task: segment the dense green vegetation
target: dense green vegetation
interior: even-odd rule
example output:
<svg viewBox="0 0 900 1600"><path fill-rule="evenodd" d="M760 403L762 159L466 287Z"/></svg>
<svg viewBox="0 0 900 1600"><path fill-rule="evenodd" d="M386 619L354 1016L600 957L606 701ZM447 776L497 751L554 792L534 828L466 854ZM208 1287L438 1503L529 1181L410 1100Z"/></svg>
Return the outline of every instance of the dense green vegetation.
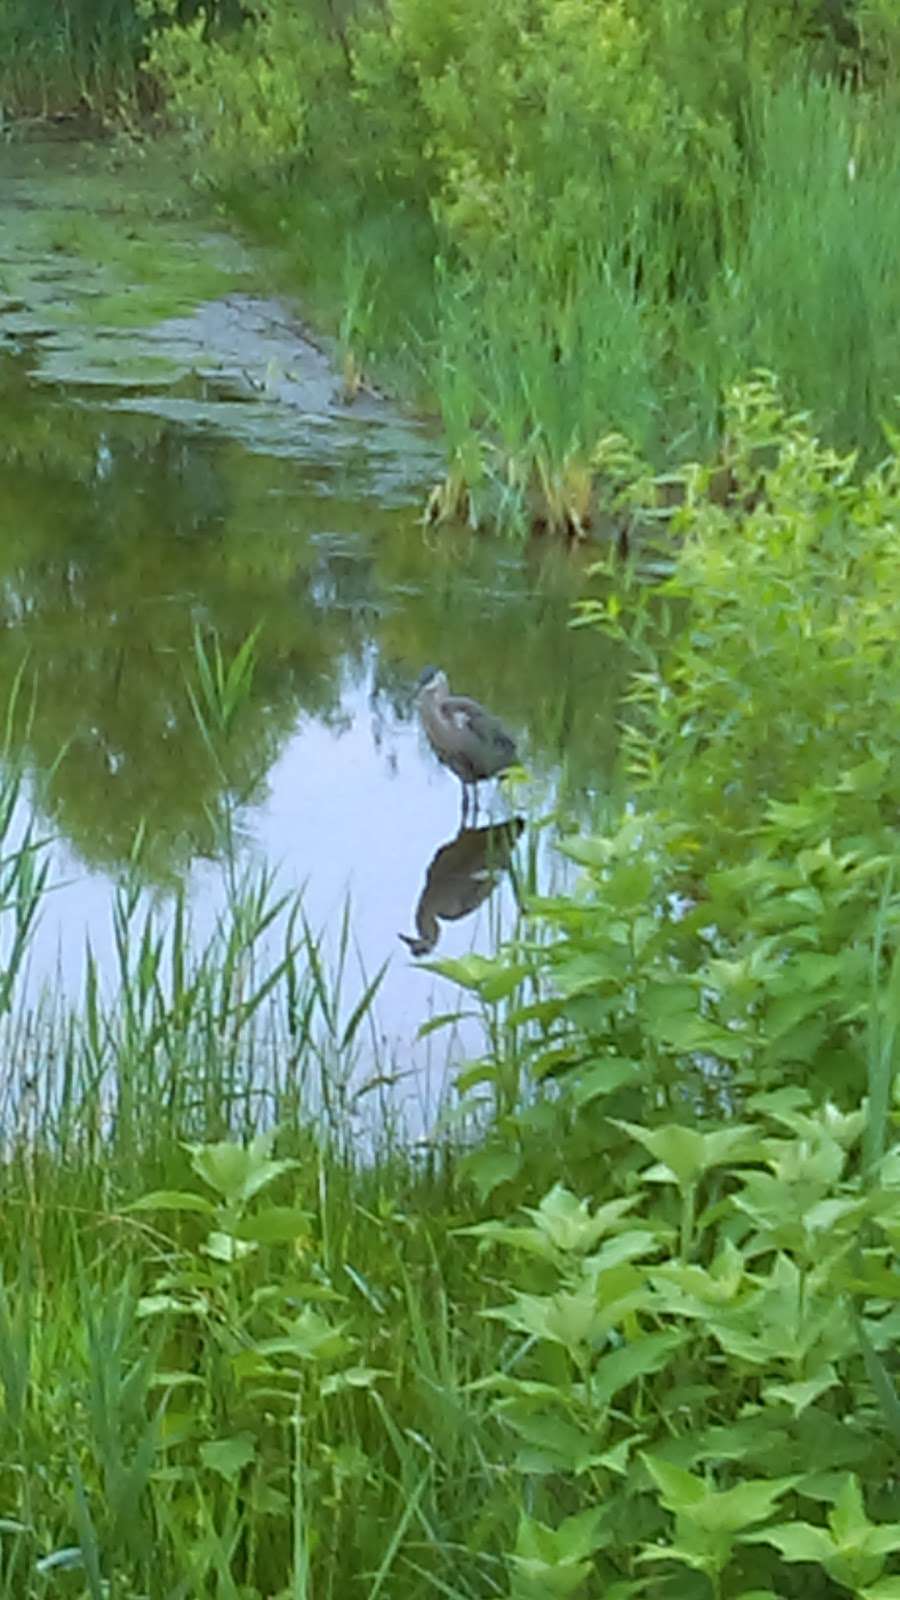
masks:
<svg viewBox="0 0 900 1600"><path fill-rule="evenodd" d="M250 649L195 650L190 749L211 763L209 825L225 858L228 914L206 946L193 941L183 901L166 926L137 896L140 836L116 906L117 985L107 994L93 959L79 1006L23 1003L29 940L48 880L38 827L13 835L25 773L22 679L4 753L0 1026L0 1597L216 1597L670 1600L896 1600L900 1592L897 1083L900 897L896 838L900 469L890 414L898 387L895 150L900 34L893 4L539 0L391 0L383 7L267 5L211 17L171 4L110 10L110 35L87 3L63 8L59 51L41 56L24 6L5 0L0 9L10 104L135 101L145 80L193 137L193 162L242 221L280 242L286 276L340 343L348 394L375 377L442 409L450 464L430 514L571 531L659 526L668 573L653 589L613 562L577 620L635 661L625 702L620 804L565 847L583 873L574 896L528 903L517 939L494 957L439 963L482 1008L485 1053L460 1071L437 1130L412 1150L378 1102L377 982L348 994L342 967L329 978L301 909L241 873L235 811L272 729L241 727L253 703ZM172 636L172 674L183 671L186 639Z"/></svg>
<svg viewBox="0 0 900 1600"><path fill-rule="evenodd" d="M900 1584L896 1371L898 1166L894 1147L899 915L895 814L900 463L895 456L860 479L760 382L728 397L727 422L739 512L709 502L703 468L685 469L674 570L655 595L620 578L581 617L639 650L626 725L626 811L567 847L584 872L578 895L531 905L517 943L494 958L444 964L484 1006L485 1056L461 1072L443 1130L412 1156L378 1115L365 1121L354 1064L376 995L329 982L301 914L233 871L229 915L207 948L192 947L182 914L168 931L141 916L127 880L116 912L121 987L107 997L92 975L76 1012L21 1010L15 987L43 883L38 839L5 853L4 1126L0 1317L0 1591L2 1596L511 1596L893 1600ZM228 663L200 651L193 697L212 750L227 745L246 708L250 655ZM279 927L283 954L267 967L255 955Z"/></svg>
<svg viewBox="0 0 900 1600"><path fill-rule="evenodd" d="M195 162L241 219L283 245L286 277L340 341L348 390L372 373L441 409L448 455L448 475L431 500L430 515L581 532L607 523L607 435L620 432L659 466L695 453L710 461L722 447L721 402L726 387L760 365L778 372L792 402L809 408L828 441L877 453L898 385L896 239L899 221L893 172L900 113L896 93L900 24L886 5L631 3L580 4L411 0L344 13L275 0L238 31L211 35L200 20L156 32L149 59L171 107L195 138Z"/></svg>
<svg viewBox="0 0 900 1600"><path fill-rule="evenodd" d="M808 408L828 441L876 453L898 389L895 152L899 131L900 22L892 0L742 0L605 0L600 4L404 0L347 6L311 0L199 9L176 0L97 6L94 0L53 7L55 30L41 8L5 0L0 10L9 103L29 103L19 78L54 72L53 38L71 93L99 110L163 104L194 137L194 163L241 221L282 246L285 280L340 343L348 393L374 377L441 410L449 467L430 504L432 516L493 520L518 530L535 521L575 533L606 522L606 436L623 432L657 466L721 449L721 398L727 386L761 365L778 372L792 402Z"/></svg>

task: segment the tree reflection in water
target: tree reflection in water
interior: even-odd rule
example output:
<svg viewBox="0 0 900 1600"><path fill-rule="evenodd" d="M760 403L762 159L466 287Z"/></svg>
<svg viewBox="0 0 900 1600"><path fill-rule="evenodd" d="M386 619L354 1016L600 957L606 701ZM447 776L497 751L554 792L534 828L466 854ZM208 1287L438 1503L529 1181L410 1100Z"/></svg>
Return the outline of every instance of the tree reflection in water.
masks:
<svg viewBox="0 0 900 1600"><path fill-rule="evenodd" d="M31 383L23 354L7 353L0 360L0 491L6 515L0 558L0 695L12 684L24 658L35 678L31 711L16 728L23 757L50 821L86 864L113 873L130 858L137 829L143 828L142 868L150 882L171 883L195 857L215 853L221 810L261 798L273 764L297 730L313 721L340 732L351 687L369 682L371 732L387 764L396 760L397 734L412 720L411 688L422 663L438 649L449 673L485 697L510 724L527 728L535 769L554 770L563 757L573 783L594 782L611 764L621 665L601 638L570 631L571 602L584 590L584 566L555 550L516 552L466 535L426 540L415 507L397 511L351 496L307 463L250 450L230 438L155 416L85 402ZM188 691L195 633L216 639L226 661L255 627L260 629L250 695L215 762L198 727Z"/></svg>

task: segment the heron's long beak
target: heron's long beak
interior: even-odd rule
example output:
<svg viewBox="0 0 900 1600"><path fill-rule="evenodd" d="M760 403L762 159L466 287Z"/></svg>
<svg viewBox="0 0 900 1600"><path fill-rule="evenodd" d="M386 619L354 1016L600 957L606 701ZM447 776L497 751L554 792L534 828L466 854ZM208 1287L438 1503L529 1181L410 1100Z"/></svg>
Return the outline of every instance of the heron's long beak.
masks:
<svg viewBox="0 0 900 1600"><path fill-rule="evenodd" d="M399 932L398 937L408 945L413 956L418 958L432 951L437 941L436 939L427 939L420 936L409 936Z"/></svg>

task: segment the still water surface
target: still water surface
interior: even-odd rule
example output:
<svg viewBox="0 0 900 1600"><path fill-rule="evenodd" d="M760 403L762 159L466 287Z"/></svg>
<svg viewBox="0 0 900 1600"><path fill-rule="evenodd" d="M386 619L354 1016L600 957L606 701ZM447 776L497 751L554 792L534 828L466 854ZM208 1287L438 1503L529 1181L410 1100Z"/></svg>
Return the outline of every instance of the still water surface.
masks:
<svg viewBox="0 0 900 1600"><path fill-rule="evenodd" d="M55 842L53 891L44 905L32 955L30 982L60 981L74 996L83 979L85 939L111 974L111 889L143 827L141 866L148 897L187 882L198 927L211 924L223 899L214 820L235 799L247 855L276 869L280 889L303 889L309 922L334 940L348 896L360 967L370 976L389 958L377 1012L386 1048L399 1067L424 1059L414 1037L423 1020L458 1003L448 981L417 966L397 935L411 933L430 862L458 830L460 788L429 752L414 718L413 685L424 663L440 663L456 691L474 695L500 714L519 741L530 779L511 796L492 790L493 815L525 817L516 857L536 863L541 889L552 888L561 867L547 815L559 805L571 823L608 780L619 677L604 641L569 627L572 602L584 589L584 562L543 545L523 551L460 531L424 532L420 507L441 466L432 430L372 395L345 405L329 359L305 341L293 314L266 293L265 263L212 232L193 201L173 206L170 180L113 168L105 153L85 146L11 145L0 156L0 698L25 660L36 687L33 716L19 743ZM211 759L191 706L195 631L231 658L252 629L259 628L256 673L220 769ZM494 894L467 916L441 924L437 956L489 950L516 913L510 879L502 876Z"/></svg>

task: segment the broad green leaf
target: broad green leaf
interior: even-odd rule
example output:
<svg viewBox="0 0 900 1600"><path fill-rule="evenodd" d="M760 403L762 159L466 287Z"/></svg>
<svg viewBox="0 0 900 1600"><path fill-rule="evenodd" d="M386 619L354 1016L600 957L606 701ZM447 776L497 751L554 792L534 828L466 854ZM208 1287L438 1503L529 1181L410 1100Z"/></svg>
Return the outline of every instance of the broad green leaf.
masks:
<svg viewBox="0 0 900 1600"><path fill-rule="evenodd" d="M767 1480L744 1481L725 1491L716 1491L703 1480L666 1461L643 1454L642 1458L660 1490L662 1503L686 1523L695 1526L710 1535L733 1535L768 1516L777 1500L797 1483L796 1477Z"/></svg>
<svg viewBox="0 0 900 1600"><path fill-rule="evenodd" d="M495 1084L500 1071L496 1062L485 1059L481 1059L472 1063L467 1067L458 1071L455 1080L458 1093L463 1096L470 1090L484 1084Z"/></svg>
<svg viewBox="0 0 900 1600"><path fill-rule="evenodd" d="M748 1109L758 1113L764 1113L778 1120L786 1120L792 1127L795 1114L811 1104L811 1097L808 1090L798 1085L790 1084L774 1090L760 1092L750 1096L747 1102Z"/></svg>
<svg viewBox="0 0 900 1600"><path fill-rule="evenodd" d="M309 1239L311 1216L309 1212L294 1207L277 1206L258 1211L241 1219L235 1230L236 1236L242 1240L265 1244L294 1241L298 1239Z"/></svg>
<svg viewBox="0 0 900 1600"><path fill-rule="evenodd" d="M624 1477L628 1471L631 1454L646 1437L645 1433L637 1433L621 1441L615 1446L598 1456L598 1464Z"/></svg>
<svg viewBox="0 0 900 1600"><path fill-rule="evenodd" d="M761 1521L770 1515L777 1500L795 1486L798 1480L795 1476L777 1479L744 1481L727 1490L719 1491L710 1490L702 1503L686 1512L686 1516L710 1533L737 1534L754 1523Z"/></svg>
<svg viewBox="0 0 900 1600"><path fill-rule="evenodd" d="M295 1320L289 1332L277 1337L260 1341L256 1347L259 1355L291 1355L306 1360L334 1360L348 1349L348 1341L341 1328L335 1328L315 1310L308 1307Z"/></svg>
<svg viewBox="0 0 900 1600"><path fill-rule="evenodd" d="M727 1238L707 1271L703 1267L672 1262L650 1269L650 1281L664 1291L670 1286L699 1304L722 1305L734 1301L746 1280L746 1270L743 1255Z"/></svg>
<svg viewBox="0 0 900 1600"><path fill-rule="evenodd" d="M471 953L459 958L449 958L429 963L423 963L423 966L438 973L463 987L475 991L486 1001L497 1001L510 995L529 971L528 966L510 963L503 959L493 959Z"/></svg>
<svg viewBox="0 0 900 1600"><path fill-rule="evenodd" d="M809 1562L826 1565L831 1561L835 1553L835 1546L829 1531L800 1521L792 1523L776 1525L744 1536L747 1542L762 1542L774 1545L788 1562Z"/></svg>
<svg viewBox="0 0 900 1600"><path fill-rule="evenodd" d="M786 1452L789 1447L789 1436L786 1430L773 1427L769 1416L752 1414L727 1425L715 1425L702 1431L695 1447L699 1458L739 1462L758 1457L760 1452L770 1446L773 1452L778 1449ZM715 1397L715 1389L708 1396L704 1386L699 1386L700 1391L695 1404L706 1406L709 1399ZM691 1400L689 1392L686 1402L690 1406Z"/></svg>
<svg viewBox="0 0 900 1600"><path fill-rule="evenodd" d="M858 1144L864 1133L867 1121L867 1110L864 1106L856 1110L846 1113L829 1100L819 1113L826 1133L846 1151Z"/></svg>
<svg viewBox="0 0 900 1600"><path fill-rule="evenodd" d="M383 1369L358 1366L349 1368L327 1377L322 1381L319 1391L321 1395L327 1396L349 1390L357 1390L375 1388L379 1379L391 1377L390 1371Z"/></svg>
<svg viewBox="0 0 900 1600"><path fill-rule="evenodd" d="M194 1315L205 1316L209 1310L209 1303L205 1298L193 1295L185 1295L162 1293L142 1297L137 1301L136 1312L137 1318L148 1318L169 1313L181 1315Z"/></svg>
<svg viewBox="0 0 900 1600"><path fill-rule="evenodd" d="M809 1233L818 1232L827 1235L834 1235L841 1231L855 1230L855 1226L867 1207L864 1198L830 1197L811 1205L806 1211L804 1217L804 1226Z"/></svg>
<svg viewBox="0 0 900 1600"><path fill-rule="evenodd" d="M468 1152L460 1164L462 1172L473 1182L482 1203L503 1183L516 1178L521 1166L521 1158L517 1150L496 1146L488 1146Z"/></svg>
<svg viewBox="0 0 900 1600"><path fill-rule="evenodd" d="M563 840L558 847L561 852L579 865L594 869L604 868L614 861L621 848L615 836L610 836L582 834L569 837Z"/></svg>
<svg viewBox="0 0 900 1600"><path fill-rule="evenodd" d="M232 1264L245 1259L253 1254L257 1247L253 1242L240 1239L229 1233L216 1230L210 1232L206 1241L201 1247L205 1254L223 1263Z"/></svg>
<svg viewBox="0 0 900 1600"><path fill-rule="evenodd" d="M567 1473L577 1477L598 1463L601 1458L597 1449L598 1439L596 1430L587 1431L562 1417L556 1412L536 1412L526 1404L511 1397L497 1403L495 1410L498 1417L525 1445L517 1451L516 1462L518 1471L538 1474Z"/></svg>
<svg viewBox="0 0 900 1600"><path fill-rule="evenodd" d="M865 1510L859 1480L853 1475L849 1473L828 1517L836 1542L841 1546L856 1543L865 1535L870 1526Z"/></svg>
<svg viewBox="0 0 900 1600"><path fill-rule="evenodd" d="M687 1512L701 1504L708 1492L704 1480L661 1458L655 1458L642 1451L642 1460L661 1493L663 1504L678 1515Z"/></svg>
<svg viewBox="0 0 900 1600"><path fill-rule="evenodd" d="M282 1522L290 1515L291 1503L289 1497L272 1484L261 1482L258 1475L253 1476L250 1487L250 1502L256 1514L281 1518Z"/></svg>
<svg viewBox="0 0 900 1600"><path fill-rule="evenodd" d="M770 1402L781 1402L789 1406L795 1419L810 1405L824 1393L839 1383L838 1376L832 1364L827 1364L810 1380L781 1384L775 1383L763 1387L763 1398Z"/></svg>
<svg viewBox="0 0 900 1600"><path fill-rule="evenodd" d="M586 1561L567 1561L547 1562L540 1559L513 1554L509 1558L519 1579L527 1583L531 1595L536 1600L566 1600L580 1591L591 1570L591 1563ZM517 1584L517 1592L520 1596L522 1592Z"/></svg>
<svg viewBox="0 0 900 1600"><path fill-rule="evenodd" d="M592 1063L579 1064L572 1072L571 1089L572 1100L577 1107L582 1107L603 1096L614 1094L621 1088L634 1084L644 1075L646 1068L638 1061L612 1057Z"/></svg>
<svg viewBox="0 0 900 1600"><path fill-rule="evenodd" d="M511 1327L536 1337L557 1343L576 1353L602 1326L597 1300L593 1291L583 1290L576 1292L561 1291L551 1296L517 1295L511 1305L487 1310L483 1314L487 1317L507 1323Z"/></svg>
<svg viewBox="0 0 900 1600"><path fill-rule="evenodd" d="M618 1198L598 1207L592 1214L586 1200L579 1200L563 1186L557 1184L544 1198L537 1208L526 1208L536 1227L559 1251L586 1253L605 1234L614 1229L616 1225L637 1203L638 1197Z"/></svg>
<svg viewBox="0 0 900 1600"><path fill-rule="evenodd" d="M646 1228L628 1229L605 1240L600 1249L584 1260L582 1271L600 1286L601 1279L607 1279L609 1273L622 1264L659 1252L665 1236Z"/></svg>
<svg viewBox="0 0 900 1600"><path fill-rule="evenodd" d="M546 1235L534 1227L508 1225L500 1222L489 1221L454 1230L461 1236L476 1238L486 1243L500 1245L532 1255L548 1262L557 1263L559 1258L556 1249Z"/></svg>
<svg viewBox="0 0 900 1600"><path fill-rule="evenodd" d="M204 1465L230 1481L235 1480L243 1469L255 1459L256 1447L253 1436L249 1434L241 1434L230 1438L201 1444L199 1455Z"/></svg>
<svg viewBox="0 0 900 1600"><path fill-rule="evenodd" d="M769 1139L764 1142L763 1149L776 1180L784 1184L822 1185L823 1189L836 1185L841 1179L846 1162L845 1151L837 1141L821 1129L815 1137L807 1140L791 1140ZM751 1184L755 1179L766 1174L747 1174L747 1183Z"/></svg>
<svg viewBox="0 0 900 1600"><path fill-rule="evenodd" d="M759 1289L734 1308L712 1309L706 1326L726 1351L753 1364L781 1371L786 1361L816 1371L825 1365L850 1355L855 1343L849 1308L844 1298L829 1291L824 1283L821 1292L801 1274L793 1258L781 1251Z"/></svg>
<svg viewBox="0 0 900 1600"><path fill-rule="evenodd" d="M854 1542L852 1549L858 1549L866 1554L880 1558L900 1551L900 1524L877 1524L870 1526L864 1538Z"/></svg>
<svg viewBox="0 0 900 1600"><path fill-rule="evenodd" d="M673 1179L683 1188L692 1187L708 1169L739 1158L742 1147L747 1146L753 1131L741 1123L706 1133L676 1124L655 1128L647 1128L613 1118L614 1123L643 1145L654 1158L671 1173Z"/></svg>
<svg viewBox="0 0 900 1600"><path fill-rule="evenodd" d="M783 983L792 985L796 984L800 990L809 992L819 990L841 974L843 955L827 955L819 953L803 953L797 955L789 965L783 969ZM816 896L811 904L807 901L807 908L817 916L821 915L822 907L821 897Z"/></svg>
<svg viewBox="0 0 900 1600"><path fill-rule="evenodd" d="M634 1559L639 1562L674 1561L687 1566L694 1571L709 1573L711 1563L709 1552L704 1549L694 1549L686 1545L662 1543L658 1545L646 1547L640 1551Z"/></svg>
<svg viewBox="0 0 900 1600"><path fill-rule="evenodd" d="M584 1560L599 1548L603 1518L602 1508L592 1507L567 1517L555 1528L527 1515L521 1516L516 1543L516 1557L543 1563L550 1569L560 1564Z"/></svg>
<svg viewBox="0 0 900 1600"><path fill-rule="evenodd" d="M270 1160L268 1154L275 1139L275 1129L256 1137L246 1146L227 1141L206 1145L188 1145L192 1167L199 1177L231 1204L236 1205L244 1204L281 1175L296 1168L298 1163L293 1160Z"/></svg>
<svg viewBox="0 0 900 1600"><path fill-rule="evenodd" d="M746 1055L749 1043L740 1030L727 1028L703 1016L700 1010L699 996L695 987L688 984L663 983L652 986L642 1000L642 1023L651 1039L664 1048L683 1054L706 1051L725 1060L738 1061Z"/></svg>
<svg viewBox="0 0 900 1600"><path fill-rule="evenodd" d="M601 1357L594 1370L591 1383L591 1396L595 1404L606 1405L623 1389L640 1377L663 1370L676 1353L687 1343L688 1335L679 1331L671 1331L645 1335Z"/></svg>
<svg viewBox="0 0 900 1600"><path fill-rule="evenodd" d="M123 1208L124 1213L159 1210L164 1211L181 1211L206 1215L215 1214L215 1206L207 1197L190 1192L170 1191L154 1191L140 1197Z"/></svg>

